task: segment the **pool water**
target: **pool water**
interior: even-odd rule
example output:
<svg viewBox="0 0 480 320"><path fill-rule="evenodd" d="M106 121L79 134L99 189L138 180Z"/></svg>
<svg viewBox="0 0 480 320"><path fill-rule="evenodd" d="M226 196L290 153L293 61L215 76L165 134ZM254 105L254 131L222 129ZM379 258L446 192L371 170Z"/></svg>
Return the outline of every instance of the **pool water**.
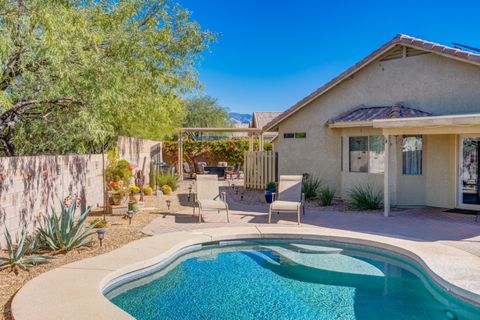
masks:
<svg viewBox="0 0 480 320"><path fill-rule="evenodd" d="M419 267L405 259L371 249L330 243L290 241L257 241L207 246L179 258L165 268L153 274L122 285L105 294L112 302L139 320L156 319L390 319L434 319L451 320L480 319L480 310L448 294L429 281Z"/></svg>

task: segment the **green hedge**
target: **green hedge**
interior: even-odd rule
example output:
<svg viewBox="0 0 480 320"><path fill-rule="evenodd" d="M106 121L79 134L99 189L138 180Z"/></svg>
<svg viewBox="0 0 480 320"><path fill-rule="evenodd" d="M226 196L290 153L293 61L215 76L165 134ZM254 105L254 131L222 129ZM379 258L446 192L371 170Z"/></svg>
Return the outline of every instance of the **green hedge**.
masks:
<svg viewBox="0 0 480 320"><path fill-rule="evenodd" d="M225 161L232 165L236 163L243 163L244 156L244 152L248 150L249 143L248 139L232 139L228 140L200 141L183 141L183 147L184 161L192 165L197 162L204 161L210 164L215 164L221 161ZM173 164L177 163L178 157L178 143L173 141L165 141L163 144L163 160L169 164ZM268 140L264 142L265 150L271 150L271 144ZM258 150L258 140L254 140L254 150Z"/></svg>

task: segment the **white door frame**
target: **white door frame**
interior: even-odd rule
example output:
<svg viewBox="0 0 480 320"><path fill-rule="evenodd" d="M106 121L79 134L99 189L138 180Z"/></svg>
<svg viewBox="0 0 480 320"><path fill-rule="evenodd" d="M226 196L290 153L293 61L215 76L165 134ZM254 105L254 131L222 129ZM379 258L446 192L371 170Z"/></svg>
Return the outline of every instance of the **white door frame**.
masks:
<svg viewBox="0 0 480 320"><path fill-rule="evenodd" d="M480 135L458 135L458 143L457 158L458 160L456 166L457 170L456 174L457 186L457 207L459 208L476 210L480 210L480 205L466 204L463 203L463 180L462 176L463 172L463 142L464 138L474 138L476 137L480 139ZM479 161L480 163L480 156Z"/></svg>

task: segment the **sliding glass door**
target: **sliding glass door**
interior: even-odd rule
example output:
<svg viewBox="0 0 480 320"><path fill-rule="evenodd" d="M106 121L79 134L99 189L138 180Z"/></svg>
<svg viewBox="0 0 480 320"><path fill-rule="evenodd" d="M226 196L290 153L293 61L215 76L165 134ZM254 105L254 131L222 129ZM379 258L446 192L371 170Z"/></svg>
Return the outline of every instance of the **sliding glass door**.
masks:
<svg viewBox="0 0 480 320"><path fill-rule="evenodd" d="M480 137L468 136L464 136L460 138L459 173L459 206L467 208L476 209L480 208L480 195L479 191L480 181L479 163L480 147Z"/></svg>

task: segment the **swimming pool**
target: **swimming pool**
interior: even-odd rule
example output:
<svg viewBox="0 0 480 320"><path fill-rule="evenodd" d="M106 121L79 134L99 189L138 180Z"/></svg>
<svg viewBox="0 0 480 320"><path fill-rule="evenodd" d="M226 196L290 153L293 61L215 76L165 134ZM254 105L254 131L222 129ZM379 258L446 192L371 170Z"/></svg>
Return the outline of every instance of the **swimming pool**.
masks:
<svg viewBox="0 0 480 320"><path fill-rule="evenodd" d="M181 255L167 265L159 265L156 271L136 279L140 275L130 275L107 288L105 294L115 304L139 320L154 319L393 319L480 319L480 309L450 295L432 283L420 268L409 260L389 253L366 247L327 242L309 241L252 240L248 241L232 241L191 247L186 254Z"/></svg>

